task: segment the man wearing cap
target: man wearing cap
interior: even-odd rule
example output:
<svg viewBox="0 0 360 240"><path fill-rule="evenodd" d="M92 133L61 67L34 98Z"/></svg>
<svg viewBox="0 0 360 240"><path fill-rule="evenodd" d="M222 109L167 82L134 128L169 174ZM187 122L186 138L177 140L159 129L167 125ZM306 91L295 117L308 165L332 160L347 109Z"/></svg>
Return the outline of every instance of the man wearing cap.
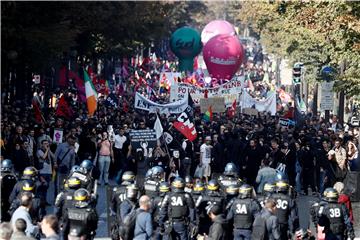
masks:
<svg viewBox="0 0 360 240"><path fill-rule="evenodd" d="M207 183L208 181L208 177L212 176L211 175L211 170L210 166L211 160L211 154L212 146L210 145L211 143L211 137L209 136L208 135L205 139L205 143L202 144L200 148L200 163L202 166L204 171L203 172L203 177L205 177L206 181Z"/></svg>

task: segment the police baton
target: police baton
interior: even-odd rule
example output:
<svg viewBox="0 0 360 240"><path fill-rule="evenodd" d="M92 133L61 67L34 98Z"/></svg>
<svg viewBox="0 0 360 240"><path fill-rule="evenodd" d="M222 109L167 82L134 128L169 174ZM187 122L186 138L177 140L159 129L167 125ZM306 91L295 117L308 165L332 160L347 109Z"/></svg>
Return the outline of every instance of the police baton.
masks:
<svg viewBox="0 0 360 240"><path fill-rule="evenodd" d="M97 187L98 189L97 181L99 180L95 180L94 182L94 186L93 193L96 198L97 198Z"/></svg>

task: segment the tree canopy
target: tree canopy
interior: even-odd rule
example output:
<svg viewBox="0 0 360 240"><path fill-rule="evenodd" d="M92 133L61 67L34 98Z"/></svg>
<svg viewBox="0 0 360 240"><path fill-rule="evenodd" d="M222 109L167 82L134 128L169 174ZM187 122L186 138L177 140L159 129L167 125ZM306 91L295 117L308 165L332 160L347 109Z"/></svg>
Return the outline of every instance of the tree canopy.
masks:
<svg viewBox="0 0 360 240"><path fill-rule="evenodd" d="M307 70L307 80L314 81L321 66L330 65L340 70L340 66L345 66L343 74L339 75L336 84L336 90L344 90L347 95L360 95L360 87L360 5L352 1L272 1L266 2L242 2L238 17L240 21L248 26L255 33L259 35L262 43L267 51L291 60L293 62L304 62Z"/></svg>

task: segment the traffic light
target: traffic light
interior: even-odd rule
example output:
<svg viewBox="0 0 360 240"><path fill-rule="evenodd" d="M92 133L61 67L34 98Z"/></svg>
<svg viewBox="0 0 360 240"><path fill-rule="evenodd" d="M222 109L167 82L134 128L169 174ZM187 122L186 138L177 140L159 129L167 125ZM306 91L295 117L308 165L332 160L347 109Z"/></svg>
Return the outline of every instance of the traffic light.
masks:
<svg viewBox="0 0 360 240"><path fill-rule="evenodd" d="M300 84L301 84L301 79L303 68L303 64L298 62L299 63L295 63L293 67L293 82L295 85Z"/></svg>

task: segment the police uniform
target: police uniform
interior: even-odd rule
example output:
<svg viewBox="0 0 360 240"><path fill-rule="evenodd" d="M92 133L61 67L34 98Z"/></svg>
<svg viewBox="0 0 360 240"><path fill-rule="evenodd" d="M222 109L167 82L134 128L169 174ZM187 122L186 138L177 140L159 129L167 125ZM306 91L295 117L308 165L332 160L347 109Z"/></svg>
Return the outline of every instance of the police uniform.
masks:
<svg viewBox="0 0 360 240"><path fill-rule="evenodd" d="M69 178L75 177L79 179L81 183L81 188L83 188L89 191L89 192L93 192L94 186L94 181L91 175L86 173L82 171L82 168L80 168L75 171L69 174Z"/></svg>
<svg viewBox="0 0 360 240"><path fill-rule="evenodd" d="M159 181L155 179L150 178L145 180L144 185L145 194L149 196L152 200L153 199L160 194L158 188L160 183Z"/></svg>
<svg viewBox="0 0 360 240"><path fill-rule="evenodd" d="M152 205L151 214L153 218L154 240L158 240L162 239L161 231L159 223L160 217L160 212L163 201L166 195L170 190L170 187L168 183L166 182L162 182L159 187L160 195L154 198L152 202Z"/></svg>
<svg viewBox="0 0 360 240"><path fill-rule="evenodd" d="M68 223L65 230L65 236L72 235L70 236L79 237L84 236L88 239L92 239L96 235L96 231L98 222L98 216L95 208L90 204L89 205L90 199L90 194L87 190L83 189L77 189L74 194L74 200L75 202L74 207L69 208L64 218Z"/></svg>
<svg viewBox="0 0 360 240"><path fill-rule="evenodd" d="M160 223L162 226L165 224L165 220L168 219L172 227L170 234L171 238L174 239L189 240L188 232L189 220L191 224L195 224L195 205L193 200L190 194L184 192L184 185L180 188L173 192L168 193L165 197L161 206L160 213ZM170 236L164 236L164 238L168 238ZM176 179L173 181L175 182L178 180Z"/></svg>
<svg viewBox="0 0 360 240"><path fill-rule="evenodd" d="M121 204L126 198L126 187L128 184L126 185L121 185L118 187L113 188L111 203L111 207L110 207L114 215L115 213L118 218L118 222L120 219L120 207L119 207Z"/></svg>
<svg viewBox="0 0 360 240"><path fill-rule="evenodd" d="M236 198L233 202L231 206L227 215L228 221L233 219L234 233L234 239L251 239L251 231L253 222L256 214L260 213L260 205L256 200L249 198L244 199Z"/></svg>
<svg viewBox="0 0 360 240"><path fill-rule="evenodd" d="M13 189L17 182L17 178L16 178L15 174L10 171L1 171L0 181L1 185L1 214L0 218L1 222L8 221L9 221L11 217L12 216L8 214L11 204L7 198L11 193Z"/></svg>
<svg viewBox="0 0 360 240"><path fill-rule="evenodd" d="M221 189L224 193L226 192L226 188L231 185L235 185L240 186L242 183L241 179L233 176L229 176L223 175L219 177L218 181Z"/></svg>
<svg viewBox="0 0 360 240"><path fill-rule="evenodd" d="M74 207L74 200L73 198L74 192L77 190L73 189L66 189L58 194L55 201L55 214L60 220L64 216L67 209Z"/></svg>
<svg viewBox="0 0 360 240"><path fill-rule="evenodd" d="M276 193L272 195L272 197L276 201L277 205L277 209L275 215L277 216L279 224L281 236L281 239L287 240L288 238L288 231L289 229L291 233L294 233L296 228L298 227L298 217L296 203L289 195L281 193Z"/></svg>
<svg viewBox="0 0 360 240"><path fill-rule="evenodd" d="M196 207L199 214L199 233L201 234L205 233L208 234L209 228L211 226L212 222L207 213L210 207L215 204L216 205L220 206L221 209L224 210L225 201L223 196L220 192L216 191L206 191L206 193L198 198L197 202L196 203Z"/></svg>

